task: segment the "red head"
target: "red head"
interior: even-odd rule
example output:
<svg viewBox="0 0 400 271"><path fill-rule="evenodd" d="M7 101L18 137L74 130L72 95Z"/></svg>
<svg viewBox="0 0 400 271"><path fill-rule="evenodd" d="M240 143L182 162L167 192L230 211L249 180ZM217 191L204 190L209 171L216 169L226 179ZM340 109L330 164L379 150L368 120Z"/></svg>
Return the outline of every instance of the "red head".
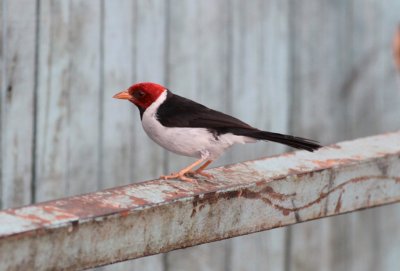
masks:
<svg viewBox="0 0 400 271"><path fill-rule="evenodd" d="M166 88L161 85L155 83L147 82L139 83L133 85L126 90L118 93L112 97L114 98L121 99L126 99L132 102L138 107L143 110L147 109L166 89Z"/></svg>

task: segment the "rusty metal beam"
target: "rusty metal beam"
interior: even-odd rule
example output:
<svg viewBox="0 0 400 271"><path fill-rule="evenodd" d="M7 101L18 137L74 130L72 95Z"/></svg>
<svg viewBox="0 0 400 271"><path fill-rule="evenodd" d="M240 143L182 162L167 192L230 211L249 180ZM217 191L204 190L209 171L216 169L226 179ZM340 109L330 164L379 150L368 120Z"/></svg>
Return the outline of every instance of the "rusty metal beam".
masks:
<svg viewBox="0 0 400 271"><path fill-rule="evenodd" d="M164 252L305 221L400 201L400 132L396 132L342 143L326 147L314 153L300 151L273 157L216 168L208 171L215 176L212 183L201 179L197 185L172 180L168 181L156 180L109 189L98 192L46 202L14 209L0 211L0 270L70 270L87 268Z"/></svg>

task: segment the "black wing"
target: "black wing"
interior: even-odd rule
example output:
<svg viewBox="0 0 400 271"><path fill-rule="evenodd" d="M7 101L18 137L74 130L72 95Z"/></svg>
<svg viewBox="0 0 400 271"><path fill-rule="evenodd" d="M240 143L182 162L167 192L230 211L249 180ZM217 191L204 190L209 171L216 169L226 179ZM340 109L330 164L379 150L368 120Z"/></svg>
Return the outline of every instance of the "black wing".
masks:
<svg viewBox="0 0 400 271"><path fill-rule="evenodd" d="M157 118L163 126L170 127L181 127L202 128L206 128L217 137L222 134L229 133L237 135L246 136L261 140L267 140L287 145L296 148L312 151L321 147L316 141L298 137L264 131L254 128L238 119L218 111L213 110L193 101L172 93L173 92L168 91L166 100L160 106L157 112Z"/></svg>
<svg viewBox="0 0 400 271"><path fill-rule="evenodd" d="M206 128L221 133L224 128L252 128L251 126L229 115L213 110L193 101L172 93L168 91L166 100L160 106L157 112L157 117L161 124L167 127L181 127Z"/></svg>

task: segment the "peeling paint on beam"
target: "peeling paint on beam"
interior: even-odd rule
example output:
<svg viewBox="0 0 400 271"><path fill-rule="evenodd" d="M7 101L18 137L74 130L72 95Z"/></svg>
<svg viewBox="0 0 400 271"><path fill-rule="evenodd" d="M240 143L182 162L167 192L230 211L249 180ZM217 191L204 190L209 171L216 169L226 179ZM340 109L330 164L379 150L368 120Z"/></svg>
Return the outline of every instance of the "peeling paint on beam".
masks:
<svg viewBox="0 0 400 271"><path fill-rule="evenodd" d="M89 194L61 199L13 209L7 209L0 212L0 270L35 270L82 269L173 250L310 220L400 201L400 132L397 132L336 144L311 153L301 151L263 159L208 170L215 176L211 183L202 179L197 185L171 180L156 180L109 189Z"/></svg>

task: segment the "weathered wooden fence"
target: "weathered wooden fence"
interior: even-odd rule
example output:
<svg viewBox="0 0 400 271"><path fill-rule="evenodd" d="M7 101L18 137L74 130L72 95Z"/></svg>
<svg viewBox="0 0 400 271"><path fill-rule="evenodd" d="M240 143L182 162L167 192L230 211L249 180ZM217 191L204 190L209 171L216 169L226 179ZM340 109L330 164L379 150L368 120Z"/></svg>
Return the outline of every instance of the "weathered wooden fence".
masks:
<svg viewBox="0 0 400 271"><path fill-rule="evenodd" d="M216 168L211 171L215 177L211 180L199 179L197 184L174 181L157 180L114 188L98 192L0 211L0 270L79 270L178 249L311 220L391 203L400 203L400 132L330 145L314 153L298 152Z"/></svg>
<svg viewBox="0 0 400 271"><path fill-rule="evenodd" d="M274 0L213 0L191 1L71 0L67 1L37 0L2 0L0 7L0 86L0 164L0 206L6 208L129 183L133 180L147 179L181 167L188 160L165 152L147 139L140 125L138 114L128 103L124 105L111 99L114 93L137 81L155 81L166 85L179 94L193 98L214 108L233 114L258 127L268 130L291 133L320 140L323 144L400 129L400 93L391 52L392 38L400 18L400 0L312 0L308 1ZM400 207L392 206L267 232L137 260L107 268L111 270L188 270L188 266L200 270L252 270L266 268L273 270L398 270L400 250ZM271 144L257 144L233 149L220 163L247 160L283 151L283 147Z"/></svg>

